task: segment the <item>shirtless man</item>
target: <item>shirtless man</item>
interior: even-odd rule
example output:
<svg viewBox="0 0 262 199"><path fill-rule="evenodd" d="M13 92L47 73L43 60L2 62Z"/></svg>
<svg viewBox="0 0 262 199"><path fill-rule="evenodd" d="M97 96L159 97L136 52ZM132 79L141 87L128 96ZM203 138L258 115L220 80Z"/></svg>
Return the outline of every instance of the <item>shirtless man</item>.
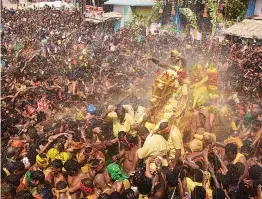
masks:
<svg viewBox="0 0 262 199"><path fill-rule="evenodd" d="M237 145L232 143L228 143L230 144L227 144L225 150L225 154L224 159L223 159L226 164L237 164L235 163L240 162L244 164L244 165L246 164L246 160L244 156L243 154L242 156L242 154L238 152Z"/></svg>
<svg viewBox="0 0 262 199"><path fill-rule="evenodd" d="M90 178L89 177L88 173L84 173L81 169L80 165L74 160L71 159L66 162L65 161L64 167L68 175L68 184L70 189L75 187L76 186L80 183L82 179L86 178ZM81 191L79 190L72 194L72 199L75 199L80 197Z"/></svg>
<svg viewBox="0 0 262 199"><path fill-rule="evenodd" d="M139 194L140 192L139 198L157 199L161 199L164 198L165 192L165 188L166 188L165 184L166 184L165 180L163 177L162 166L162 162L160 159L156 159L155 164L156 162L156 169L158 180L158 189L152 194L151 192L153 184L153 183L150 178L146 177L142 178L140 183L139 183L138 188ZM142 194L143 192L143 196Z"/></svg>
<svg viewBox="0 0 262 199"><path fill-rule="evenodd" d="M99 160L99 165L103 167L105 162L105 157L103 153L95 148L91 147L87 147L83 149L78 153L77 152L76 158L77 156L77 162L80 164L82 171L87 172L89 172L90 177L94 177L95 173L95 172L92 167L92 163L90 166L90 163L95 160Z"/></svg>
<svg viewBox="0 0 262 199"><path fill-rule="evenodd" d="M129 189L131 186L128 175L123 173L121 166L117 165L119 164L112 163L108 165L104 173L103 174L105 178L107 183L112 185L116 190L117 192L122 193L127 189Z"/></svg>
<svg viewBox="0 0 262 199"><path fill-rule="evenodd" d="M198 111L195 111L193 117L191 128L191 135L190 140L192 140L194 136L194 134L202 134L204 132L210 132L212 127L211 116L212 115L208 112L207 108L204 108Z"/></svg>
<svg viewBox="0 0 262 199"><path fill-rule="evenodd" d="M47 168L43 171L45 175L45 179L47 183L48 181L53 188L55 178L64 179L65 179L61 173L62 172L63 164L61 160L57 160L57 159L55 160L50 163L49 164Z"/></svg>
<svg viewBox="0 0 262 199"><path fill-rule="evenodd" d="M69 190L66 182L64 181L60 181L56 183L55 188L54 190L53 188L53 193L56 197L56 199L72 199L72 197L69 193Z"/></svg>
<svg viewBox="0 0 262 199"><path fill-rule="evenodd" d="M94 197L93 181L92 180L88 178L86 178L82 179L78 184L77 182L77 185L71 188L69 188L69 192L72 193L74 193L78 191L81 191L81 195L80 193L81 198L83 197L90 198Z"/></svg>
<svg viewBox="0 0 262 199"><path fill-rule="evenodd" d="M115 189L115 188L106 183L106 180L103 174L97 174L94 179L93 183L95 188L99 190L96 193L97 198L98 198L100 194L107 193L109 195L116 190Z"/></svg>
<svg viewBox="0 0 262 199"><path fill-rule="evenodd" d="M260 165L262 168L262 162L261 164L262 160L262 140L258 141L259 142L255 144L256 148L255 152L254 157L248 160L248 167L249 167L256 164Z"/></svg>
<svg viewBox="0 0 262 199"><path fill-rule="evenodd" d="M122 160L122 163L123 169L125 173L130 173L128 172L133 171L136 166L137 162L135 160L136 155L138 148L137 144L136 146L137 140L137 138L130 135L125 135L123 140L120 144L120 146L122 149L118 155L113 156L113 160L116 162Z"/></svg>
<svg viewBox="0 0 262 199"><path fill-rule="evenodd" d="M224 161L225 165L230 164L235 164L239 162L243 164L244 166L245 164L245 170L244 175L246 175L248 171L247 162L247 161L244 155L238 152L238 149L236 144L230 143L226 145L225 150L225 155L223 159L223 163Z"/></svg>
<svg viewBox="0 0 262 199"><path fill-rule="evenodd" d="M209 113L207 108L203 108L195 112L193 116L191 128L191 133L189 139L189 147L192 152L198 151L202 151L207 145L214 143L216 139L215 135L211 133L212 125L214 119L214 115L210 113Z"/></svg>
<svg viewBox="0 0 262 199"><path fill-rule="evenodd" d="M243 141L246 140L251 140L252 142L252 146L253 144L254 143L261 138L262 129L261 122L258 120L253 120L251 123L250 127L249 127L245 133L237 135L239 136L237 137Z"/></svg>

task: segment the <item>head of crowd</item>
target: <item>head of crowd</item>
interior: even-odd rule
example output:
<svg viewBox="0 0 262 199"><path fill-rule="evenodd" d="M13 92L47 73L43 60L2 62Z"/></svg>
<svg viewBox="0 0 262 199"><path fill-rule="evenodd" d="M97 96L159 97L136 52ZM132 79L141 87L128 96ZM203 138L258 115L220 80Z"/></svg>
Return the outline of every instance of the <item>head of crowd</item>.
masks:
<svg viewBox="0 0 262 199"><path fill-rule="evenodd" d="M224 45L214 42L210 52L210 42L192 43L186 38L177 38L175 34L162 33L155 35L147 34L144 28L125 28L115 33L111 26L95 26L86 22L79 11L36 10L3 10L1 20L1 198L9 199L179 199L262 199L262 111L260 97L259 65L262 51L261 47L228 43ZM154 114L161 111L160 105L152 106L152 101L134 95L134 90L139 89L145 93L152 88L152 78L163 80L159 70L151 66L149 60L165 68L171 74L170 69L179 71L178 81L183 91L186 83L187 92L182 91L182 97L175 97L179 106L181 101L186 102L189 108L184 108L179 115L168 120L161 118L153 126ZM222 75L226 72L229 64L241 71L241 76L230 73L236 83L242 78L253 81L243 87L232 83L216 85L220 90L227 89L235 92L214 108L211 99L213 83L211 79L204 81L206 74L215 74L214 69L204 69L203 62L216 63ZM181 67L186 65L186 60L197 64L192 69L180 69L169 67L171 62L179 66L181 59ZM160 88L160 100L164 101L170 96L161 96L166 91ZM242 93L252 93L248 99L237 95ZM170 58L167 63L154 58ZM129 93L128 97L121 99L122 93ZM208 100L202 97L207 96Z"/></svg>

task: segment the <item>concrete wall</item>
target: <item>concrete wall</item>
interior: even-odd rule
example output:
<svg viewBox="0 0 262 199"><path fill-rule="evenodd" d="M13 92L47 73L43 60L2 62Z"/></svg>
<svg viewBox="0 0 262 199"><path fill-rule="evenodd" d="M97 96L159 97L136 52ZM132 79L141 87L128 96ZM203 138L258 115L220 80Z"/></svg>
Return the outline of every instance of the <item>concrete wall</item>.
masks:
<svg viewBox="0 0 262 199"><path fill-rule="evenodd" d="M256 0L255 14L254 12L255 15L260 15L262 7L262 0Z"/></svg>
<svg viewBox="0 0 262 199"><path fill-rule="evenodd" d="M114 5L113 10L115 12L117 12L123 14L124 10L124 6L120 5Z"/></svg>
<svg viewBox="0 0 262 199"><path fill-rule="evenodd" d="M113 8L113 12L117 12L120 13L124 16L124 6L120 5L114 5ZM121 19L121 27L124 27L124 17Z"/></svg>
<svg viewBox="0 0 262 199"><path fill-rule="evenodd" d="M134 14L133 12L133 8L130 6L114 5L113 11L116 12L120 13L124 16L123 17L121 21L121 27L123 27L127 25L128 23L132 22Z"/></svg>
<svg viewBox="0 0 262 199"><path fill-rule="evenodd" d="M152 9L152 7L136 7L135 10L135 14L139 16L146 17L149 15Z"/></svg>

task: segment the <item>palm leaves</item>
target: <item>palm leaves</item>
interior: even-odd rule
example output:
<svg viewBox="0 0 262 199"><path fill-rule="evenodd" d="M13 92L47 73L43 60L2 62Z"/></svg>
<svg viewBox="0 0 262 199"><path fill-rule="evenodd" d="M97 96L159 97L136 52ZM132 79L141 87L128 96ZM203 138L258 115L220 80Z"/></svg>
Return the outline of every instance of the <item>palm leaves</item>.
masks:
<svg viewBox="0 0 262 199"><path fill-rule="evenodd" d="M187 8L179 8L180 13L186 17L189 23L187 26L192 27L194 29L198 29L197 20L197 16L195 14L191 9Z"/></svg>

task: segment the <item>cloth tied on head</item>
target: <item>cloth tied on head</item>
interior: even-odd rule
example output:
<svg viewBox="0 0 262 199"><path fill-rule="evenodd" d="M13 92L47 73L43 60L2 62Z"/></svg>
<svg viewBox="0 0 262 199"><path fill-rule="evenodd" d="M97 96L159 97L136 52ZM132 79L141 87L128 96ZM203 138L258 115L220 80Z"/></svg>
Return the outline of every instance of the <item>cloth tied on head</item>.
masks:
<svg viewBox="0 0 262 199"><path fill-rule="evenodd" d="M171 125L168 123L168 126L164 129L160 130L159 127L160 129L160 124L164 122L168 122L169 121L167 119L163 119L155 125L154 129L155 133L156 131L157 133L162 135L170 133L171 129Z"/></svg>
<svg viewBox="0 0 262 199"><path fill-rule="evenodd" d="M76 113L75 118L77 120L85 120L86 118L85 114L80 110Z"/></svg>
<svg viewBox="0 0 262 199"><path fill-rule="evenodd" d="M182 57L182 54L177 50L172 50L171 53L180 57Z"/></svg>
<svg viewBox="0 0 262 199"><path fill-rule="evenodd" d="M48 166L49 163L48 158L41 158L39 154L36 156L36 161L39 166L44 167L44 168Z"/></svg>
<svg viewBox="0 0 262 199"><path fill-rule="evenodd" d="M224 144L232 143L237 145L238 149L240 149L243 145L243 143L241 139L235 136L230 136L230 137L225 140L224 139Z"/></svg>
<svg viewBox="0 0 262 199"><path fill-rule="evenodd" d="M82 52L83 55L86 55L87 53L86 49L83 49Z"/></svg>
<svg viewBox="0 0 262 199"><path fill-rule="evenodd" d="M33 196L35 197L33 198L38 199L43 199L43 197L39 194L37 194Z"/></svg>
<svg viewBox="0 0 262 199"><path fill-rule="evenodd" d="M93 189L85 186L81 181L80 183L80 189L86 193L92 194L93 193Z"/></svg>
<svg viewBox="0 0 262 199"><path fill-rule="evenodd" d="M252 122L253 117L251 113L247 113L244 118L247 123L251 123L251 120Z"/></svg>
<svg viewBox="0 0 262 199"><path fill-rule="evenodd" d="M118 181L122 181L129 178L130 177L126 174L123 174L122 171L121 167L118 164L112 163L107 166L107 170L109 174L112 179Z"/></svg>
<svg viewBox="0 0 262 199"><path fill-rule="evenodd" d="M59 152L57 149L53 148L52 148L48 150L47 154L46 154L49 159L53 160L58 156Z"/></svg>
<svg viewBox="0 0 262 199"><path fill-rule="evenodd" d="M172 126L168 125L169 126L164 129L159 131L159 134L163 135L166 134L170 133L171 129L171 127Z"/></svg>
<svg viewBox="0 0 262 199"><path fill-rule="evenodd" d="M21 148L25 145L24 144L21 140L15 140L11 143L11 147L17 148Z"/></svg>
<svg viewBox="0 0 262 199"><path fill-rule="evenodd" d="M68 160L71 159L71 154L67 152L63 152L59 154L54 158L60 160L64 163L63 164Z"/></svg>
<svg viewBox="0 0 262 199"><path fill-rule="evenodd" d="M32 182L31 181L31 175L30 171L27 171L25 175L27 183L31 186Z"/></svg>
<svg viewBox="0 0 262 199"><path fill-rule="evenodd" d="M184 59L184 58L182 54L182 53L177 50L172 50L171 53L172 54L176 55L179 59Z"/></svg>
<svg viewBox="0 0 262 199"><path fill-rule="evenodd" d="M130 143L127 139L127 136L125 134L124 139L124 140L130 149L131 148L135 146L135 145L134 143Z"/></svg>
<svg viewBox="0 0 262 199"><path fill-rule="evenodd" d="M201 71L205 68L200 64L197 64L193 66L193 70L194 72Z"/></svg>
<svg viewBox="0 0 262 199"><path fill-rule="evenodd" d="M174 49L176 50L172 50L172 53L177 55L180 54L178 50Z"/></svg>
<svg viewBox="0 0 262 199"><path fill-rule="evenodd" d="M77 65L77 60L75 58L72 63L74 64L72 65Z"/></svg>
<svg viewBox="0 0 262 199"><path fill-rule="evenodd" d="M96 107L92 104L90 104L87 108L87 112L91 114L94 114L96 110Z"/></svg>

